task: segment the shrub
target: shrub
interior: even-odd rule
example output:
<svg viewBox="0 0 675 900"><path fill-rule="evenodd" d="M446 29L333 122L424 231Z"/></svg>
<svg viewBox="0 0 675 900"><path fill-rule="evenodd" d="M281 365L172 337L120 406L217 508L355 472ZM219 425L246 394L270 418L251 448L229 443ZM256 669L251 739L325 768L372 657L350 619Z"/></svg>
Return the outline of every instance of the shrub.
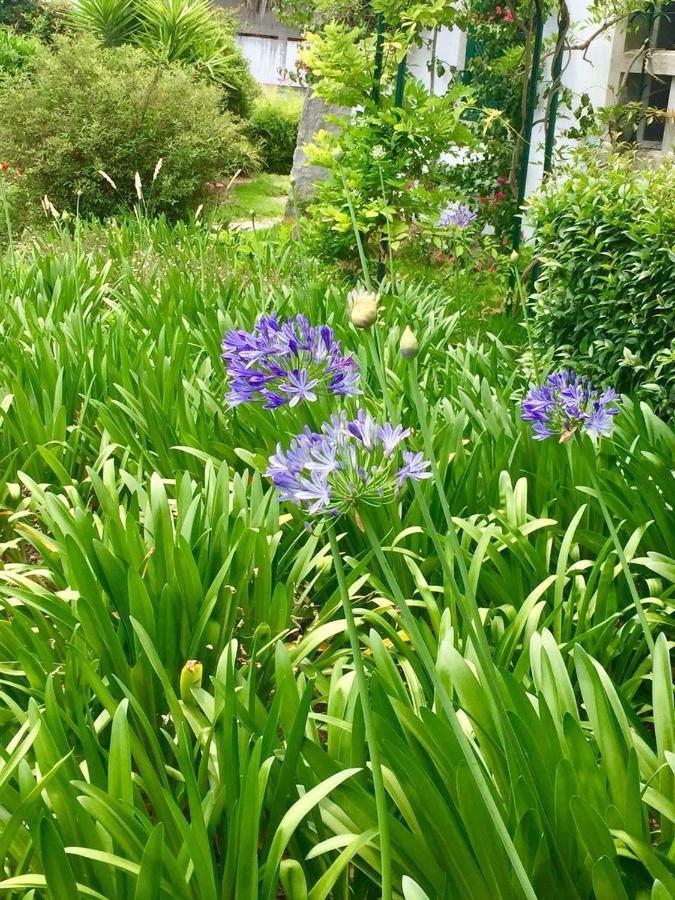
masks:
<svg viewBox="0 0 675 900"><path fill-rule="evenodd" d="M19 26L24 26L28 17L35 13L37 9L37 3L33 0L0 0L0 25Z"/></svg>
<svg viewBox="0 0 675 900"><path fill-rule="evenodd" d="M24 187L35 205L46 193L57 209L78 210L84 215L107 216L137 201L133 173L140 173L149 212L162 212L173 218L194 209L204 197L207 182L254 164L257 156L245 137L239 120L221 111L218 89L195 81L186 69L174 66L152 67L143 51L130 48L100 48L92 38L73 40L58 38L53 53L41 52L30 77L22 76L6 82L0 93L0 155L12 164L26 168ZM160 177L153 182L154 168L161 157L164 161ZM116 185L116 190L99 174L103 170Z"/></svg>
<svg viewBox="0 0 675 900"><path fill-rule="evenodd" d="M268 171L280 174L287 174L291 169L296 143L303 101L303 96L290 92L274 92L258 99L255 104L251 118L251 131L261 149L264 168Z"/></svg>
<svg viewBox="0 0 675 900"><path fill-rule="evenodd" d="M211 0L120 0L76 0L68 18L78 28L93 35L105 46L119 46L128 42L140 47L159 62L181 63L189 65L198 75L222 89L224 107L241 116L248 116L258 89L245 59L235 42L236 23L234 17L223 10L215 7Z"/></svg>
<svg viewBox="0 0 675 900"><path fill-rule="evenodd" d="M534 228L534 247L540 265L536 284L534 329L537 341L581 369L604 380L611 379L620 391L638 390L671 414L675 407L675 294L673 290L673 267L675 263L675 164L671 161L656 169L637 170L630 159L615 157L603 163L592 161L561 179L549 183L530 202L529 211Z"/></svg>
<svg viewBox="0 0 675 900"><path fill-rule="evenodd" d="M13 75L28 66L38 51L39 47L38 41L30 37L16 33L13 29L5 26L0 26L0 79Z"/></svg>

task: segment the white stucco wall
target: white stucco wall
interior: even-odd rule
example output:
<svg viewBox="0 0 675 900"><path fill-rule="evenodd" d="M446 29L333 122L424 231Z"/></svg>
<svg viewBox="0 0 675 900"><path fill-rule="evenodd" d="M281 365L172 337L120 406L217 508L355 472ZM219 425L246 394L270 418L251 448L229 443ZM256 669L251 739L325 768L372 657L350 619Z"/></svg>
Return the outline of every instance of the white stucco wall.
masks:
<svg viewBox="0 0 675 900"><path fill-rule="evenodd" d="M605 106L612 102L612 66L614 38L615 34L613 29L593 40L585 54L582 50L568 51L564 53L561 80L563 86L573 93L572 108L576 107L582 94L587 94L594 108ZM539 90L539 101L536 111L530 151L530 163L526 185L526 195L540 186L543 175L545 129L544 117L547 99L543 96L546 85L550 82L550 62L549 58ZM570 34L574 44L581 44L591 36L598 26L588 21L588 0L567 0L571 22ZM560 104L556 124L556 137L554 153L558 154L571 144L563 138L562 134L576 123L569 107ZM546 23L544 29L544 41L557 33L557 18L551 17Z"/></svg>
<svg viewBox="0 0 675 900"><path fill-rule="evenodd" d="M434 94L439 95L444 94L451 80L453 71L464 67L466 48L466 34L458 29L441 28L436 39L436 59L443 64L445 71L441 77L437 73L433 79ZM413 49L408 56L408 66L413 75L420 80L430 89L432 84L432 78L429 64L432 57L431 41L433 36L428 32L425 36L425 46Z"/></svg>

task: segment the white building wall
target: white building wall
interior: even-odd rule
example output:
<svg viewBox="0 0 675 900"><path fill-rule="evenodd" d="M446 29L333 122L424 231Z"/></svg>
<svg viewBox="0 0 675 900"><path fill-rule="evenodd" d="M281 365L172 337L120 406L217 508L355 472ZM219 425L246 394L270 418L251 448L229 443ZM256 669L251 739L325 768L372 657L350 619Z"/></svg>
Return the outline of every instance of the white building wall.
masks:
<svg viewBox="0 0 675 900"><path fill-rule="evenodd" d="M573 93L572 108L577 106L582 94L587 94L594 108L603 107L613 102L612 85L614 29L594 39L586 51L580 50L564 51L561 79L562 87L567 88ZM551 61L549 57L539 88L539 99L535 114L530 151L530 162L526 184L526 196L540 185L543 177L545 130L544 118L546 107L545 89L551 78ZM597 29L597 24L588 23L588 0L567 0L571 22L570 34L574 35L573 44L583 44ZM575 125L575 120L569 106L560 104L558 108L554 154L558 154L572 143L563 137L563 133ZM556 34L558 26L556 17L551 17L546 23L544 29L544 43Z"/></svg>
<svg viewBox="0 0 675 900"><path fill-rule="evenodd" d="M262 85L289 85L293 83L288 77L287 73L294 70L298 54L299 41L282 37L277 37L248 34L238 34L235 41L241 49L244 56L248 62L253 76Z"/></svg>
<svg viewBox="0 0 675 900"><path fill-rule="evenodd" d="M443 76L431 72L430 65L434 51L432 47L433 37L431 33L424 34L425 43L423 47L413 49L408 55L408 66L413 75L424 83L429 90L433 86L433 93L440 96L446 91L455 71L464 67L466 51L466 34L458 29L445 28L440 28L436 38L435 51L435 59L442 64L445 70Z"/></svg>

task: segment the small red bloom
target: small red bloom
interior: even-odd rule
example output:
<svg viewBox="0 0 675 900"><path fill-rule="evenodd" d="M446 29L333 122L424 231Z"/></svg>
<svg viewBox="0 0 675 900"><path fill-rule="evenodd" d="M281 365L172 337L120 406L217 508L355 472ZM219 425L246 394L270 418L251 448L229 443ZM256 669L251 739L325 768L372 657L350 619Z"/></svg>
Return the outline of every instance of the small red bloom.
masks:
<svg viewBox="0 0 675 900"><path fill-rule="evenodd" d="M497 5L495 9L496 14L498 15L502 15L502 7L499 5Z"/></svg>
<svg viewBox="0 0 675 900"><path fill-rule="evenodd" d="M1 167L4 172L8 171L10 167L9 168L9 163L5 162L2 162Z"/></svg>
<svg viewBox="0 0 675 900"><path fill-rule="evenodd" d="M498 191L493 194L495 202L496 201L501 201L505 199L506 195L503 191Z"/></svg>
<svg viewBox="0 0 675 900"><path fill-rule="evenodd" d="M512 22L514 18L512 13L510 9L507 9L506 13L504 15L504 21L508 22Z"/></svg>
<svg viewBox="0 0 675 900"><path fill-rule="evenodd" d="M507 176L500 176L496 179L496 183L499 185L506 185L509 181L509 177Z"/></svg>
<svg viewBox="0 0 675 900"><path fill-rule="evenodd" d="M479 199L480 202L484 203L488 202L489 198L486 196L480 196Z"/></svg>

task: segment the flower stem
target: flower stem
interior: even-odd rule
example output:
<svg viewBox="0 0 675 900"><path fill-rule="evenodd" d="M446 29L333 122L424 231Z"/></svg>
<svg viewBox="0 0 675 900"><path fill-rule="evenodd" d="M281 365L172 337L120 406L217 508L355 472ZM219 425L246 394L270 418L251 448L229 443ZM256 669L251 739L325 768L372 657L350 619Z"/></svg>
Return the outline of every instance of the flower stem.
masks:
<svg viewBox="0 0 675 900"><path fill-rule="evenodd" d="M362 659L358 633L350 599L343 565L334 528L331 524L327 529L344 613L352 652L357 687L360 698L371 764L380 841L382 892L382 900L392 900L391 868L391 854L386 796L377 736L371 709L368 685Z"/></svg>
<svg viewBox="0 0 675 900"><path fill-rule="evenodd" d="M519 295L528 338L528 343L530 351L533 370L537 383L540 383L540 372L533 340L527 305L527 301L525 297L521 280L517 269L514 269L515 273L515 281Z"/></svg>
<svg viewBox="0 0 675 900"><path fill-rule="evenodd" d="M339 166L339 170L345 193L346 200L348 205L351 221L362 269L364 281L368 290L372 290L372 284L368 264L359 230L351 195L343 170Z"/></svg>
<svg viewBox="0 0 675 900"><path fill-rule="evenodd" d="M649 651L653 658L655 645L642 602L640 598L622 546L617 533L610 513L605 501L596 473L591 470L591 482L596 495L611 537L633 601L641 627L644 633Z"/></svg>

